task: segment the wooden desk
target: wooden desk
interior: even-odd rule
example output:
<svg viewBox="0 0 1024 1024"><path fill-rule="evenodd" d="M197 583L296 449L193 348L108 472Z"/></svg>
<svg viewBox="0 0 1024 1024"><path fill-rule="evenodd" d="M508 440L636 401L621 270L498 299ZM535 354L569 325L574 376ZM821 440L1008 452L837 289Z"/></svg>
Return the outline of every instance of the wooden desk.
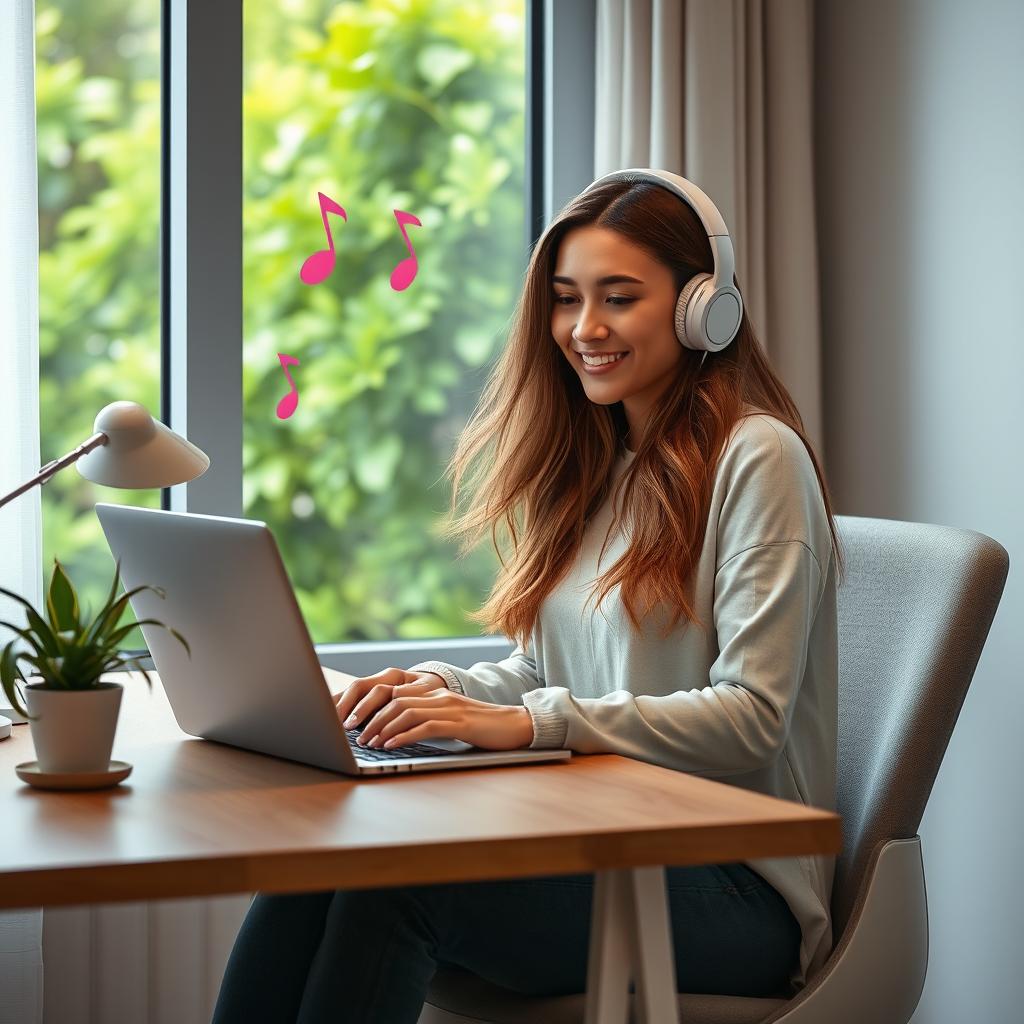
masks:
<svg viewBox="0 0 1024 1024"><path fill-rule="evenodd" d="M16 726L0 749L0 909L201 896L262 891L302 891L595 872L595 895L588 981L588 1020L625 1021L630 977L650 1020L676 1020L674 973L662 865L700 864L841 850L839 816L616 755L574 755L569 762L355 778L189 737L177 727L156 673L151 693L139 671L105 674L104 679L126 683L113 755L134 765L130 777L114 789L86 792L39 791L26 786L14 774L14 765L35 758L28 726ZM341 690L351 676L324 668L331 691Z"/></svg>

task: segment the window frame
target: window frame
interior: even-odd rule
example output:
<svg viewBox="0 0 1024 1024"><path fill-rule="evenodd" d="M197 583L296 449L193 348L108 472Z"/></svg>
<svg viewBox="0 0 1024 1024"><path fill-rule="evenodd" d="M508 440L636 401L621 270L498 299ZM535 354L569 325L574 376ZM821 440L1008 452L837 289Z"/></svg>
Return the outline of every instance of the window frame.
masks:
<svg viewBox="0 0 1024 1024"><path fill-rule="evenodd" d="M210 454L212 468L195 480L161 490L161 509L242 518L242 200L243 0L164 0L161 12L161 360L161 420ZM596 0L526 0L526 183L524 236L530 252L555 210L593 180ZM327 642L314 644L321 664L355 675L369 675L390 662L402 667L432 658L463 667L507 657L514 647L507 637L493 636L353 643ZM141 664L152 667L152 657L142 657Z"/></svg>

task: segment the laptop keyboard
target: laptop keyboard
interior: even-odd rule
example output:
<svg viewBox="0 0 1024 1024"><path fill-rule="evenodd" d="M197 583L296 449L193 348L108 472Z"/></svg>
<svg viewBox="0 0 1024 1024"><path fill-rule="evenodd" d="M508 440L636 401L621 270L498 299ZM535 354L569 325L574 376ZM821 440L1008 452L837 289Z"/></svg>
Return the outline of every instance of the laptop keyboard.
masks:
<svg viewBox="0 0 1024 1024"><path fill-rule="evenodd" d="M378 748L369 748L359 745L356 741L362 730L362 726L345 730L353 754L358 758L367 760L380 761L407 758L413 756L440 756L457 753L453 751L431 746L418 742L386 750Z"/></svg>

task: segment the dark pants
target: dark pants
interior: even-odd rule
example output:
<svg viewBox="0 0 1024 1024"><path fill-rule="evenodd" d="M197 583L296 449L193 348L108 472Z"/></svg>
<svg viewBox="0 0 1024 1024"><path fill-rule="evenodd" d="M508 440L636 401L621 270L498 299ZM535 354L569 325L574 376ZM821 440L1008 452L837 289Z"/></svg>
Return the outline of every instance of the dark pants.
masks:
<svg viewBox="0 0 1024 1024"><path fill-rule="evenodd" d="M437 965L457 965L505 988L526 994L551 995L585 992L593 884L592 874L298 894L258 894L251 905L229 957L212 1024L416 1024ZM787 991L789 971L796 966L801 935L798 923L778 892L744 864L666 868L678 992L765 996Z"/></svg>

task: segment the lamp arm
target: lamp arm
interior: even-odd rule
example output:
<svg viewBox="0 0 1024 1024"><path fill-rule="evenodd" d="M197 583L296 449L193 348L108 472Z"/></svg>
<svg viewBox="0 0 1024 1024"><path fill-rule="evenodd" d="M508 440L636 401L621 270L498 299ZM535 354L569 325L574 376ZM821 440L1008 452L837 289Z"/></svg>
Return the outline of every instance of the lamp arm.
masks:
<svg viewBox="0 0 1024 1024"><path fill-rule="evenodd" d="M57 472L73 463L96 448L108 442L108 436L102 432L97 432L87 440L67 454L44 465L35 476L10 493L0 498L0 508L35 485L44 483Z"/></svg>

